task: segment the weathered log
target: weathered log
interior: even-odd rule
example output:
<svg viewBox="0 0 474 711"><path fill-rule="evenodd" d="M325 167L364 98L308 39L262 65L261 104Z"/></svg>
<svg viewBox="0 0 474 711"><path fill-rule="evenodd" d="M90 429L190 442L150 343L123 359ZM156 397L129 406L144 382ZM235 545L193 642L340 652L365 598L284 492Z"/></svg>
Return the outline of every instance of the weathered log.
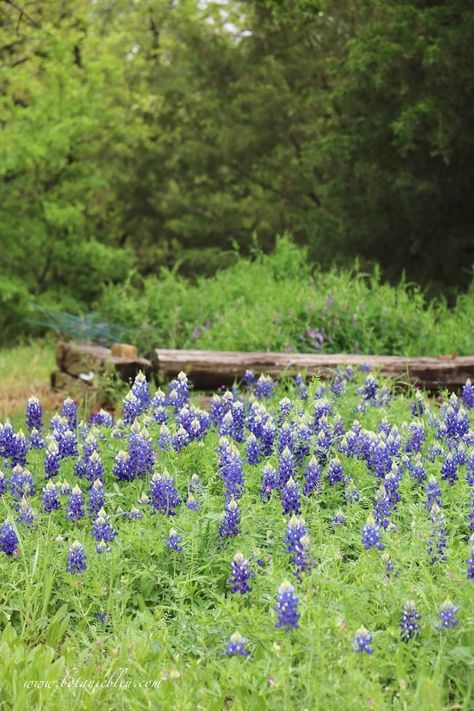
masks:
<svg viewBox="0 0 474 711"><path fill-rule="evenodd" d="M221 385L230 385L235 381L241 379L247 369L251 370L257 375L264 373L274 376L290 375L299 372L308 378L317 375L325 379L331 377L335 368L349 366L356 367L367 364L384 375L395 377L399 380L418 385L428 389L438 389L444 387L457 390L468 378L474 379L474 357L413 357L337 354L325 355L294 353L211 351L156 349L154 353L153 366L156 373L164 379L174 378L181 371L185 372L197 388L215 388Z"/></svg>
<svg viewBox="0 0 474 711"><path fill-rule="evenodd" d="M132 357L113 355L111 349L101 346L80 343L59 341L56 347L56 362L61 371L77 378L87 379L87 375L91 373L104 373L108 369L112 369L125 381L135 377L140 370L149 375L151 371L151 363L148 359L132 356Z"/></svg>

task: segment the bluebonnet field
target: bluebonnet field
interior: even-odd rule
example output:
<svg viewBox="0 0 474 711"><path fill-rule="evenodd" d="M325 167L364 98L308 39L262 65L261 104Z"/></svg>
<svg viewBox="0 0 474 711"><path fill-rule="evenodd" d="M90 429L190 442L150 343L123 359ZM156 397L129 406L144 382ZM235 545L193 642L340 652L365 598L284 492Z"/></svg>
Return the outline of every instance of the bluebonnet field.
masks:
<svg viewBox="0 0 474 711"><path fill-rule="evenodd" d="M1 493L0 558L0 697L6 708L76 708L277 709L331 708L472 709L474 552L474 387L467 381L459 398L446 394L436 400L419 391L396 392L391 384L363 368L360 372L336 371L331 382L306 384L300 376L276 383L248 372L239 387L213 395L210 413L196 406L184 374L156 393L140 374L124 400L120 420L101 410L84 422L78 405L69 398L48 424L37 399L27 401L24 431L6 421L0 428Z"/></svg>

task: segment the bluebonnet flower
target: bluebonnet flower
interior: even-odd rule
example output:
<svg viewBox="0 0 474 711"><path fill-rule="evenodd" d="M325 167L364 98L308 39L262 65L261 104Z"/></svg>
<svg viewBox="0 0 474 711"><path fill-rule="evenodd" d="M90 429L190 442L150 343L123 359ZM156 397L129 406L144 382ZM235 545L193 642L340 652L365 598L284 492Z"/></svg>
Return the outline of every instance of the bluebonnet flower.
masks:
<svg viewBox="0 0 474 711"><path fill-rule="evenodd" d="M294 477L295 469L295 463L293 454L287 446L280 455L278 463L278 487L283 488L290 478Z"/></svg>
<svg viewBox="0 0 474 711"><path fill-rule="evenodd" d="M63 482L59 484L60 488L60 494L63 495L68 495L72 492L72 488L69 483L65 479Z"/></svg>
<svg viewBox="0 0 474 711"><path fill-rule="evenodd" d="M12 471L10 478L9 485L11 495L16 499L19 500L25 496L33 496L35 493L35 486L33 477L29 470L18 465L16 465Z"/></svg>
<svg viewBox="0 0 474 711"><path fill-rule="evenodd" d="M278 452L281 454L286 447L293 452L295 445L295 440L294 433L292 428L288 422L284 422L280 430L280 433L278 439Z"/></svg>
<svg viewBox="0 0 474 711"><path fill-rule="evenodd" d="M95 450L91 455L87 462L85 466L85 477L91 482L101 479L104 473L104 466L101 460L99 453Z"/></svg>
<svg viewBox="0 0 474 711"><path fill-rule="evenodd" d="M260 491L260 495L264 501L269 500L271 495L272 491L277 488L278 483L277 474L275 469L272 465L268 465L263 468L262 473L262 482Z"/></svg>
<svg viewBox="0 0 474 711"><path fill-rule="evenodd" d="M401 622L401 639L403 642L407 642L418 635L420 630L420 626L418 622L421 618L417 611L415 602L412 600L408 600L403 607Z"/></svg>
<svg viewBox="0 0 474 711"><path fill-rule="evenodd" d="M310 545L310 538L308 534L304 534L300 539L296 546L295 550L292 555L292 559L295 566L295 575L299 581L301 579L302 573L310 569L315 566L315 559L311 556Z"/></svg>
<svg viewBox="0 0 474 711"><path fill-rule="evenodd" d="M332 406L331 401L326 398L319 398L315 400L313 408L313 424L315 432L319 431L319 425L320 421L323 416L327 416L331 412Z"/></svg>
<svg viewBox="0 0 474 711"><path fill-rule="evenodd" d="M77 426L77 405L72 398L66 398L63 403L60 413L62 417L66 418L68 429L75 430Z"/></svg>
<svg viewBox="0 0 474 711"><path fill-rule="evenodd" d="M152 472L154 460L151 437L145 427L141 428L138 422L132 425L129 438L129 445L128 449L129 459L129 465L133 478L143 476Z"/></svg>
<svg viewBox="0 0 474 711"><path fill-rule="evenodd" d="M422 423L414 422L410 424L408 430L408 438L407 442L405 446L405 450L409 453L413 452L420 453L426 437L426 432L424 427Z"/></svg>
<svg viewBox="0 0 474 711"><path fill-rule="evenodd" d="M115 461L113 469L113 474L118 481L128 481L133 478L133 474L131 470L130 463L130 457L127 451L120 450L116 453L115 457Z"/></svg>
<svg viewBox="0 0 474 711"><path fill-rule="evenodd" d="M300 615L298 612L298 599L294 593L294 588L288 580L285 580L278 589L277 600L274 610L278 613L278 618L275 627L283 627L288 630L292 628L297 628Z"/></svg>
<svg viewBox="0 0 474 711"><path fill-rule="evenodd" d="M116 537L117 533L110 524L109 519L103 508L101 508L92 524L92 535L98 542L103 541L106 543L110 542Z"/></svg>
<svg viewBox="0 0 474 711"><path fill-rule="evenodd" d="M293 515L288 523L286 532L285 541L287 545L287 550L290 555L296 551L301 540L308 532L304 518L301 516L297 516Z"/></svg>
<svg viewBox="0 0 474 711"><path fill-rule="evenodd" d="M82 545L79 541L75 541L69 549L67 564L66 568L67 572L74 574L81 574L86 568L86 555L84 549Z"/></svg>
<svg viewBox="0 0 474 711"><path fill-rule="evenodd" d="M126 514L123 514L129 519L134 520L138 520L143 518L143 514L137 507L133 506L130 511Z"/></svg>
<svg viewBox="0 0 474 711"><path fill-rule="evenodd" d="M16 519L17 523L20 523L28 527L32 525L36 517L36 515L29 501L24 496L20 502L18 508L18 516Z"/></svg>
<svg viewBox="0 0 474 711"><path fill-rule="evenodd" d="M157 442L158 449L161 451L166 451L170 449L172 440L171 433L169 428L166 424L162 424L159 429L159 434Z"/></svg>
<svg viewBox="0 0 474 711"><path fill-rule="evenodd" d="M387 576L391 576L389 575L394 572L394 568L393 563L391 558L387 553L383 553L382 555L382 559L385 565L385 571Z"/></svg>
<svg viewBox="0 0 474 711"><path fill-rule="evenodd" d="M457 478L457 473L458 465L454 456L447 454L441 469L441 475L442 479L448 481L449 485L453 485Z"/></svg>
<svg viewBox="0 0 474 711"><path fill-rule="evenodd" d="M447 533L445 519L441 508L434 502L430 511L432 525L432 529L428 544L428 552L431 557L430 563L433 565L437 562L441 562L446 560L446 556L445 552L447 545Z"/></svg>
<svg viewBox="0 0 474 711"><path fill-rule="evenodd" d="M98 412L93 413L89 419L89 424L91 425L100 426L104 427L109 428L113 427L113 419L112 415L107 411L102 409Z"/></svg>
<svg viewBox="0 0 474 711"><path fill-rule="evenodd" d="M181 502L179 495L172 478L170 474L165 470L164 474L155 473L152 478L150 484L150 503L154 510L167 515L171 516L176 514L176 510Z"/></svg>
<svg viewBox="0 0 474 711"><path fill-rule="evenodd" d="M275 389L276 384L273 382L271 377L261 374L256 383L255 384L255 394L257 398L263 398L268 399L272 397Z"/></svg>
<svg viewBox="0 0 474 711"><path fill-rule="evenodd" d="M12 525L9 521L5 521L0 528L0 551L10 556L17 555L18 551L18 538L16 533Z"/></svg>
<svg viewBox="0 0 474 711"><path fill-rule="evenodd" d="M89 491L89 502L88 500L89 515L92 517L96 515L103 508L105 501L105 491L103 483L100 479L96 479L93 483Z"/></svg>
<svg viewBox="0 0 474 711"><path fill-rule="evenodd" d="M33 449L42 449L47 445L41 433L38 429L34 428L31 431L29 441L29 447Z"/></svg>
<svg viewBox="0 0 474 711"><path fill-rule="evenodd" d="M419 455L415 455L417 456L408 464L408 468L411 477L415 482L419 483L423 483L426 479L426 470Z"/></svg>
<svg viewBox="0 0 474 711"><path fill-rule="evenodd" d="M304 482L303 493L306 495L310 495L319 490L321 475L321 468L315 456L314 456L309 460L304 476Z"/></svg>
<svg viewBox="0 0 474 711"><path fill-rule="evenodd" d="M240 514L237 503L233 498L231 501L226 504L224 512L222 516L219 532L221 537L236 537L240 532L239 526L240 522Z"/></svg>
<svg viewBox="0 0 474 711"><path fill-rule="evenodd" d="M367 400L374 400L377 393L378 385L375 379L371 373L366 378L363 387L357 392L362 395Z"/></svg>
<svg viewBox="0 0 474 711"><path fill-rule="evenodd" d="M253 433L250 433L246 439L246 455L248 464L257 464L261 461L261 457L260 446L258 441Z"/></svg>
<svg viewBox="0 0 474 711"><path fill-rule="evenodd" d="M339 459L335 458L329 461L327 475L327 479L328 483L332 486L337 483L343 481L343 472L342 465Z"/></svg>
<svg viewBox="0 0 474 711"><path fill-rule="evenodd" d="M474 387L469 379L467 379L462 389L462 399L464 406L470 409L474 408Z"/></svg>
<svg viewBox="0 0 474 711"><path fill-rule="evenodd" d="M262 425L261 436L260 438L263 446L262 451L263 455L267 457L271 455L273 451L275 438L276 434L276 427L274 423L269 416Z"/></svg>
<svg viewBox="0 0 474 711"><path fill-rule="evenodd" d="M242 381L244 387L249 388L254 385L257 379L253 371L249 369L247 369L244 374Z"/></svg>
<svg viewBox="0 0 474 711"><path fill-rule="evenodd" d="M249 560L241 553L237 552L231 562L231 575L229 581L233 593L245 594L251 590L249 583L249 579L255 575L251 569Z"/></svg>
<svg viewBox="0 0 474 711"><path fill-rule="evenodd" d="M441 490L438 482L436 478L432 475L429 479L425 487L426 497L425 507L430 511L432 507L435 503L438 507L442 507L441 494Z"/></svg>
<svg viewBox="0 0 474 711"><path fill-rule="evenodd" d="M191 439L188 433L181 424L172 438L171 443L172 446L175 451L178 452L188 445Z"/></svg>
<svg viewBox="0 0 474 711"><path fill-rule="evenodd" d="M190 510L196 511L199 510L199 505L198 503L192 494L189 494L187 499L186 502L186 508Z"/></svg>
<svg viewBox="0 0 474 711"><path fill-rule="evenodd" d="M279 401L279 413L280 417L282 420L289 415L291 411L293 406L292 401L288 398L286 397Z"/></svg>
<svg viewBox="0 0 474 711"><path fill-rule="evenodd" d="M222 455L220 459L219 469L225 488L227 498L233 497L237 498L241 496L244 489L244 474L243 465L241 460L239 451L236 446L232 443Z"/></svg>
<svg viewBox="0 0 474 711"><path fill-rule="evenodd" d="M183 549L181 545L180 545L182 541L182 537L179 535L175 529L171 529L168 538L166 542L166 546L172 550L178 552L182 552Z"/></svg>
<svg viewBox="0 0 474 711"><path fill-rule="evenodd" d="M390 523L390 517L393 507L393 503L387 495L385 488L381 486L378 491L374 507L374 518L377 524L385 529L387 529Z"/></svg>
<svg viewBox="0 0 474 711"><path fill-rule="evenodd" d="M401 474L399 469L397 465L393 465L390 471L385 478L383 486L387 496L389 500L393 507L396 507L396 505L401 499L399 491L399 487L401 479Z"/></svg>
<svg viewBox="0 0 474 711"><path fill-rule="evenodd" d="M77 441L75 433L70 429L63 430L65 431L59 430L55 431L54 436L58 445L59 451L61 458L73 457L77 456Z"/></svg>
<svg viewBox="0 0 474 711"><path fill-rule="evenodd" d="M291 477L283 487L281 490L281 501L284 514L288 515L291 514L301 514L301 509L299 493L297 482Z"/></svg>
<svg viewBox="0 0 474 711"><path fill-rule="evenodd" d="M129 391L123 400L122 412L122 416L123 420L126 425L132 425L139 416L141 412L141 402L132 391Z"/></svg>
<svg viewBox="0 0 474 711"><path fill-rule="evenodd" d="M384 550L384 545L381 543L380 534L378 527L373 516L369 516L366 523L362 529L362 542L364 546L367 550L374 547L380 550Z"/></svg>
<svg viewBox="0 0 474 711"><path fill-rule="evenodd" d="M231 635L230 640L226 648L226 654L231 656L236 654L244 656L248 656L249 652L246 648L247 641L239 632L235 632L235 633Z"/></svg>
<svg viewBox="0 0 474 711"><path fill-rule="evenodd" d="M149 388L149 384L144 373L140 371L136 376L133 384L131 388L131 391L136 398L139 400L140 413L146 410L150 404L151 398Z"/></svg>
<svg viewBox="0 0 474 711"><path fill-rule="evenodd" d="M13 466L18 465L25 466L27 461L28 446L28 442L24 433L20 430L18 433L14 434L11 443L11 457Z"/></svg>
<svg viewBox="0 0 474 711"><path fill-rule="evenodd" d="M441 624L436 628L439 630L451 628L457 626L459 622L456 617L456 612L457 614L459 608L452 604L450 600L446 600L443 604L439 613L439 617Z"/></svg>
<svg viewBox="0 0 474 711"><path fill-rule="evenodd" d="M80 487L76 485L72 490L69 496L68 503L67 516L68 520L73 521L77 521L85 517L84 506L84 498Z"/></svg>
<svg viewBox="0 0 474 711"><path fill-rule="evenodd" d="M333 525L341 525L345 523L346 521L346 517L343 512L339 509L334 513L332 517L331 522Z"/></svg>
<svg viewBox="0 0 474 711"><path fill-rule="evenodd" d="M7 482L4 474L1 470L0 472L0 496L1 496L6 493L7 489Z"/></svg>
<svg viewBox="0 0 474 711"><path fill-rule="evenodd" d="M415 400L410 402L410 406L411 412L414 417L420 417L424 414L425 408L424 399L422 394L418 392L414 392Z"/></svg>
<svg viewBox="0 0 474 711"><path fill-rule="evenodd" d="M27 426L30 432L34 429L40 432L43 426L42 419L42 407L38 398L34 397L30 397L27 402L26 411L26 420Z"/></svg>
<svg viewBox="0 0 474 711"><path fill-rule="evenodd" d="M44 511L48 513L52 511L60 508L59 494L55 484L49 480L46 485L43 489L42 504Z"/></svg>
<svg viewBox="0 0 474 711"><path fill-rule="evenodd" d="M355 633L353 639L354 651L358 653L363 653L372 654L373 650L371 646L372 640L372 636L368 630L364 627L360 627Z"/></svg>
<svg viewBox="0 0 474 711"><path fill-rule="evenodd" d="M344 484L345 488L344 493L344 497L345 501L349 504L358 502L360 498L360 494L358 489L355 485L353 479L349 476L344 476Z"/></svg>

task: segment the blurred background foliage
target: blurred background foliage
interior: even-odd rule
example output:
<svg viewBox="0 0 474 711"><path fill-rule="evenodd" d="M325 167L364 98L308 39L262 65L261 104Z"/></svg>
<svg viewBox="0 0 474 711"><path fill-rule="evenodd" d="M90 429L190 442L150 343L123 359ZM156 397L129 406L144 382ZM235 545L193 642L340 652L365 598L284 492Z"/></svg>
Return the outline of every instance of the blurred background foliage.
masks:
<svg viewBox="0 0 474 711"><path fill-rule="evenodd" d="M274 298L273 282L248 284L250 274L263 279L264 255L275 248L275 235L288 231L302 252L285 240L286 259L295 259L297 270L277 256L274 260L294 288L280 307L284 321L295 294L312 280L320 301L338 288L362 297L359 290L406 279L418 283L428 296L443 296L454 306L458 290L466 292L461 301L466 314L472 306L474 134L474 7L468 2L414 0L389 3L379 0L247 0L64 0L31 2L0 0L0 340L6 344L32 328L31 304L78 314L92 311L132 331L144 346L165 338L166 343L261 347L262 333L232 340L230 312L253 298L264 314L272 309L260 297ZM428 308L419 290L403 284L382 297L394 303L401 298L407 321L412 308L428 317L435 331L446 305L440 298ZM270 347L305 347L304 329L325 329L308 308L292 327L273 339ZM370 337L358 332L340 344L336 331L326 333L323 346L370 348ZM398 326L394 326L379 348L397 350ZM267 325L277 333L273 312Z"/></svg>

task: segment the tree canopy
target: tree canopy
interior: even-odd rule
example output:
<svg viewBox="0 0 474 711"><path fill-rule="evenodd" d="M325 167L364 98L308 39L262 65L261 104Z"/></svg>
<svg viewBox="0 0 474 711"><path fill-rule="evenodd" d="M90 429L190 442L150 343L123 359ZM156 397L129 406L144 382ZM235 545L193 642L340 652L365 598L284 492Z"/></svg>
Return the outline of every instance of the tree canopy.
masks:
<svg viewBox="0 0 474 711"><path fill-rule="evenodd" d="M427 1L340 0L336 3L313 0L69 0L47 1L0 0L0 305L12 311L27 298L72 308L94 302L104 285L123 280L133 266L145 275L176 263L187 274L207 273L229 262L236 244L243 253L250 249L255 235L264 249L272 245L276 234L289 230L319 263L379 262L386 277L397 280L401 273L435 289L467 286L474 257L472 188L474 181L474 6L453 0Z"/></svg>

